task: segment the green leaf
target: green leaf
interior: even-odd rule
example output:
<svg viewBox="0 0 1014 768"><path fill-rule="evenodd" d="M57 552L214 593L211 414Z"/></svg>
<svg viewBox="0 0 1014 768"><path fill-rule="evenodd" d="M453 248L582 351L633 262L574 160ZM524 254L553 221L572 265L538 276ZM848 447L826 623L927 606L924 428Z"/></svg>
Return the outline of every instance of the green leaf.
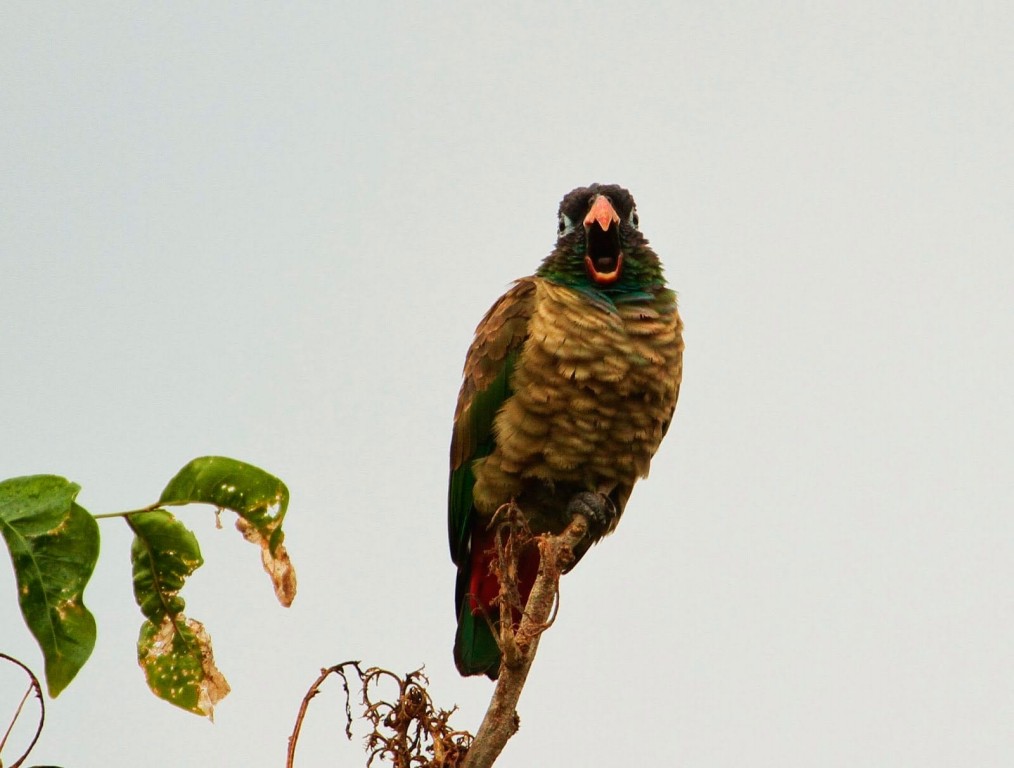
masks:
<svg viewBox="0 0 1014 768"><path fill-rule="evenodd" d="M64 690L89 658L95 643L96 627L94 618L84 605L83 592L94 569L99 550L99 530L94 518L74 502L79 486L60 477L49 475L36 475L0 481L0 529L10 551L15 573L21 610L27 625L43 652L48 692L54 697Z"/></svg>
<svg viewBox="0 0 1014 768"><path fill-rule="evenodd" d="M203 562L198 541L192 532L165 510L130 513L126 519L135 536L131 549L131 556L135 599L145 617L159 623L166 616L173 617L185 610L185 601L178 594L185 581Z"/></svg>
<svg viewBox="0 0 1014 768"><path fill-rule="evenodd" d="M229 685L214 665L210 639L201 623L184 616L185 601L179 594L186 580L203 562L198 541L192 532L165 510L130 513L126 519L135 536L131 549L131 555L135 598L146 620L142 625L138 642L138 661L145 673L149 687L159 697L191 712L212 717L215 704L229 692Z"/></svg>
<svg viewBox="0 0 1014 768"><path fill-rule="evenodd" d="M165 488L159 500L161 504L209 503L235 512L260 528L272 522L277 530L285 516L289 499L288 490L282 481L257 467L231 458L210 456L194 459L181 469Z"/></svg>
<svg viewBox="0 0 1014 768"><path fill-rule="evenodd" d="M289 500L288 490L282 481L257 467L231 458L210 456L194 459L181 469L164 490L159 500L159 504L207 503L233 511L239 515L237 527L247 540L260 546L264 569L271 578L277 598L285 606L290 605L296 593L296 576L283 543L284 534L281 528Z"/></svg>

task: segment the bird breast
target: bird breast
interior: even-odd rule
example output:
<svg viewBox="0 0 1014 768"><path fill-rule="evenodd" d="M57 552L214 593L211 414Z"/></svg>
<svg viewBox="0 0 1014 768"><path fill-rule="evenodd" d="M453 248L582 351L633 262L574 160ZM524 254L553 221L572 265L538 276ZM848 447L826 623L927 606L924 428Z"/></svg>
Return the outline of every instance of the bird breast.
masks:
<svg viewBox="0 0 1014 768"><path fill-rule="evenodd" d="M664 290L657 298L609 306L573 289L537 278L535 301L527 338L518 359L511 382L512 394L494 419L495 450L477 471L476 501L497 505L519 494L524 479L538 478L551 482L577 482L590 489L608 493L619 483L630 485L648 473L650 460L658 447L673 410L679 386L683 343L674 294Z"/></svg>

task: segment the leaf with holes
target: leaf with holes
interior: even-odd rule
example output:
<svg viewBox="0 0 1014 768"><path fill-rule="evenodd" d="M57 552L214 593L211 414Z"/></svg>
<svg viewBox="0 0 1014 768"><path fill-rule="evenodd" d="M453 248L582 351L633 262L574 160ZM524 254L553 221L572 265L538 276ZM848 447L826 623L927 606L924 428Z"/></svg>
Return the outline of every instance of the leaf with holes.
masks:
<svg viewBox="0 0 1014 768"><path fill-rule="evenodd" d="M212 717L214 706L230 689L214 665L210 639L201 624L184 616L185 601L179 594L186 580L203 562L198 541L191 531L164 509L130 514L127 521L135 536L131 549L135 598L146 620L142 626L138 643L138 661L145 672L149 687L157 696L191 712Z"/></svg>
<svg viewBox="0 0 1014 768"><path fill-rule="evenodd" d="M231 458L211 456L192 460L170 481L159 500L160 504L208 503L234 512L240 516L237 526L246 539L258 545L261 549L263 567L271 579L278 599L285 606L290 605L296 593L296 575L283 544L284 534L281 528L287 509L290 494L282 481L257 467Z"/></svg>
<svg viewBox="0 0 1014 768"><path fill-rule="evenodd" d="M74 502L80 486L51 474L8 479L0 483L0 529L10 551L15 572L20 607L27 626L35 637L44 655L47 686L50 695L55 697L68 685L89 658L95 643L96 627L94 618L84 605L83 592L93 571L99 553L99 530L94 518Z"/></svg>
<svg viewBox="0 0 1014 768"><path fill-rule="evenodd" d="M142 625L138 642L138 661L145 673L149 687L159 697L190 712L208 717L213 720L215 705L230 692L230 686L215 665L209 636L200 622L178 614L172 618L165 616L159 625L147 619Z"/></svg>

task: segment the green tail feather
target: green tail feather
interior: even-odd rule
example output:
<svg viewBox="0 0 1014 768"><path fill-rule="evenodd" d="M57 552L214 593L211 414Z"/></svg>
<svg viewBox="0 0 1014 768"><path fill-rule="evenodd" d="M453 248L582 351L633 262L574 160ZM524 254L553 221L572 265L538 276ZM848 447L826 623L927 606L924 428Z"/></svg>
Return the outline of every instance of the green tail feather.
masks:
<svg viewBox="0 0 1014 768"><path fill-rule="evenodd" d="M468 605L469 600L463 600L460 608L454 646L454 658L458 670L463 676L485 674L493 680L498 677L501 658L500 651L486 618L482 615L473 615Z"/></svg>

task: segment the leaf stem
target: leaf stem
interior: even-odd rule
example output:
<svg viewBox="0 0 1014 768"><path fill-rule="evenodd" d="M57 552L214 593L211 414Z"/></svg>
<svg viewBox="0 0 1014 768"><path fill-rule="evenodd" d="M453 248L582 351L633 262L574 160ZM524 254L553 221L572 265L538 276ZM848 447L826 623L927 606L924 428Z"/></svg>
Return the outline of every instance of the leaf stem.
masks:
<svg viewBox="0 0 1014 768"><path fill-rule="evenodd" d="M127 518L131 515L141 513L154 511L161 508L171 506L182 506L191 502L157 502L142 508L119 512L96 514L91 515L95 519L103 519L119 517Z"/></svg>

